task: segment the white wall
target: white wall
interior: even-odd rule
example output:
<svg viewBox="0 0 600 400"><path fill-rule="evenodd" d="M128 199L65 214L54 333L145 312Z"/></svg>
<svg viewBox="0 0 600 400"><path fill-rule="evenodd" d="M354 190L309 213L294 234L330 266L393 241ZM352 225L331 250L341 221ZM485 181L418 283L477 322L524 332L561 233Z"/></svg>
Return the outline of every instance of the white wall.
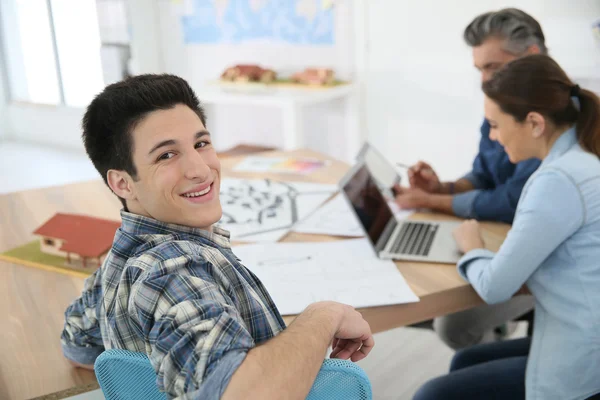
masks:
<svg viewBox="0 0 600 400"><path fill-rule="evenodd" d="M367 45L363 62L365 67L361 77L365 86L365 115L368 139L389 158L411 163L421 159L430 161L442 177L450 180L468 171L477 149L480 124L483 116L479 77L472 65L470 50L462 41L462 33L467 24L479 13L510 6L521 8L539 20L544 30L551 55L574 77L600 76L600 47L594 43L591 28L591 22L600 18L600 0L526 0L510 2L494 0L460 0L452 3L435 0L406 1L369 0L362 12L366 19Z"/></svg>
<svg viewBox="0 0 600 400"><path fill-rule="evenodd" d="M0 140L8 138L10 135L11 128L7 116L7 110L6 110L9 98L8 87L7 88L8 76L8 71L6 70L5 57L5 53L4 48L0 42ZM0 5L0 13L4 13L5 11L4 7ZM2 35L0 31L0 39L2 39Z"/></svg>
<svg viewBox="0 0 600 400"><path fill-rule="evenodd" d="M339 2L336 18L336 44L332 47L319 49L304 47L231 45L227 46L187 45L183 43L179 15L173 11L173 4L187 3L162 0L130 0L128 4L132 29L132 52L136 62L133 66L136 73L172 72L189 80L202 98L202 86L209 80L214 80L227 65L242 62L258 62L286 71L313 65L334 66L341 76L357 79L361 90L360 111L351 116L351 123L389 158L409 163L422 159L430 160L444 178L452 178L467 171L477 148L482 111L482 98L479 87L479 77L472 65L470 50L462 41L462 31L471 19L482 12L507 6L519 7L530 13L542 23L552 55L575 77L583 78L600 73L600 49L593 40L589 24L600 17L600 0L523 0L510 3L497 0L459 0L453 3L434 0L344 0ZM73 148L81 148L80 123L83 110L13 104L3 109L0 101L0 134L43 143L51 143ZM209 127L214 131L218 146L227 147L238 142L281 145L281 117L276 110L259 107L229 106L209 109ZM349 127L344 125L345 110L339 102L322 109L311 109L307 114L307 146L341 157Z"/></svg>
<svg viewBox="0 0 600 400"><path fill-rule="evenodd" d="M351 78L354 67L354 37L350 2L338 6L336 12L336 45L319 48L298 46L291 47L269 43L257 46L241 45L223 45L219 46L184 44L183 37L177 5L186 2L173 2L166 0L129 0L127 4L131 28L132 72L136 74L169 72L180 75L190 82L202 101L202 89L208 81L216 80L224 68L235 63L258 63L267 65L285 73L299 70L307 66L320 66L333 67L341 78ZM16 139L82 150L80 123L84 110L80 108L58 107L12 103L7 106L6 120L14 127L10 135ZM239 143L252 143L283 147L281 113L275 108L232 106L208 107L209 127L213 132L218 149L223 149ZM305 114L306 146L341 158L346 155L344 135L348 129L358 129L358 122L346 127L345 108L343 102L333 102L325 107L308 108Z"/></svg>
<svg viewBox="0 0 600 400"><path fill-rule="evenodd" d="M284 75L312 66L334 68L339 77L346 79L351 78L354 72L354 42L352 18L352 7L350 1L340 2L335 9L335 44L331 46L293 46L269 42L246 44L185 44L180 22L181 8L171 2L158 2L159 27L161 48L165 71L179 75L188 80L202 101L202 90L208 83L217 81L223 70L230 65L255 63L272 68ZM207 106L209 127L219 149L230 147L238 143L247 143L269 145L277 147L283 147L281 112L276 109L255 106L237 105L221 105L217 107ZM336 102L306 110L304 124L307 128L304 144L309 148L326 152L335 157L342 158L346 155L344 144L344 133L349 129L345 124L345 114L347 110L342 102Z"/></svg>
<svg viewBox="0 0 600 400"><path fill-rule="evenodd" d="M133 61L131 67L133 74L154 73L160 73L165 72L164 65L164 59L162 51L159 23L159 10L158 1L152 0L127 0L127 7L128 17L131 28L131 42L130 42Z"/></svg>
<svg viewBox="0 0 600 400"><path fill-rule="evenodd" d="M5 139L9 137L11 128L8 122L6 108L8 97L7 89L5 83L5 76L4 66L2 58L2 54L0 51L0 140Z"/></svg>
<svg viewBox="0 0 600 400"><path fill-rule="evenodd" d="M29 142L46 145L54 146L77 151L84 151L83 144L81 138L81 122L85 109L59 106L48 106L18 103L12 103L7 106L7 118L11 128L10 139Z"/></svg>
<svg viewBox="0 0 600 400"><path fill-rule="evenodd" d="M453 178L469 170L479 139L479 129L482 119L482 100L479 77L472 65L470 49L462 42L463 28L477 15L486 11L510 6L522 8L541 22L552 54L574 78L585 78L596 74L600 65L600 50L594 41L591 31L591 22L600 17L600 0L523 0L510 3L498 0L460 0L456 2L443 2L436 0L407 1L369 0L339 1L336 13L336 43L334 47L321 49L272 45L184 45L178 13L173 11L172 2L158 2L159 33L164 71L178 74L189 80L202 98L202 89L207 81L215 80L226 66L240 62L265 64L285 72L309 65L332 65L342 76L356 79L361 89L358 115L349 116L358 130L389 158L411 163L421 159L429 160L445 179ZM216 130L217 145L227 147L238 142L248 142L280 146L281 117L276 110L242 106L209 107L209 127ZM337 104L322 110L311 110L307 116L306 146L340 157L345 153L340 148L350 130L344 124L344 108Z"/></svg>

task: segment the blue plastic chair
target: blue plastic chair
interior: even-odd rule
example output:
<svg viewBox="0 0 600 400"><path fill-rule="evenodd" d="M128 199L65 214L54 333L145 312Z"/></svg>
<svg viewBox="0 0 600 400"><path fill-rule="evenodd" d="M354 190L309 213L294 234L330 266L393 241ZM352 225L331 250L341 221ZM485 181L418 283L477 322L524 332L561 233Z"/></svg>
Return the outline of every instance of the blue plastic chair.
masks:
<svg viewBox="0 0 600 400"><path fill-rule="evenodd" d="M114 349L105 351L95 360L95 373L106 400L166 400L166 395L158 390L156 383L156 375L147 355L124 350ZM325 359L308 396L307 400L372 400L372 391L370 382L364 371L357 365L352 362L338 359Z"/></svg>

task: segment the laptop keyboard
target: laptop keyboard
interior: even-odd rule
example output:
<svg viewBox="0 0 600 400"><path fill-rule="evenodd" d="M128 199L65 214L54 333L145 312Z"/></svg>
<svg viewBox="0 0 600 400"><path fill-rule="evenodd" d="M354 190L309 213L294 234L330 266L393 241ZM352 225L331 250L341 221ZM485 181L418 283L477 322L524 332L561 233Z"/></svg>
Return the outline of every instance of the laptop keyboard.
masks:
<svg viewBox="0 0 600 400"><path fill-rule="evenodd" d="M395 240L391 249L391 253L400 254L422 256L428 256L434 239L440 224L419 222L404 222L398 235Z"/></svg>

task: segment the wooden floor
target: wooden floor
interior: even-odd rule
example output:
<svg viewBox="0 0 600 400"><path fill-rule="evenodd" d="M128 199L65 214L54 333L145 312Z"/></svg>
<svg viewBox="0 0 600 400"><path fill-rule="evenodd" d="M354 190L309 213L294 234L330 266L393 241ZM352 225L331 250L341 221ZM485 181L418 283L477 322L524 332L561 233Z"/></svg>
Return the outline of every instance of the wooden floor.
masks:
<svg viewBox="0 0 600 400"><path fill-rule="evenodd" d="M447 371L452 351L440 342L433 332L414 328L401 328L375 335L376 345L370 356L359 363L370 378L374 392L374 398L383 400L392 399L409 400L422 383ZM100 178L84 154L69 152L13 142L7 143L0 142L0 194L39 187L44 187ZM96 392L77 396L77 400L94 400L102 398L101 393Z"/></svg>

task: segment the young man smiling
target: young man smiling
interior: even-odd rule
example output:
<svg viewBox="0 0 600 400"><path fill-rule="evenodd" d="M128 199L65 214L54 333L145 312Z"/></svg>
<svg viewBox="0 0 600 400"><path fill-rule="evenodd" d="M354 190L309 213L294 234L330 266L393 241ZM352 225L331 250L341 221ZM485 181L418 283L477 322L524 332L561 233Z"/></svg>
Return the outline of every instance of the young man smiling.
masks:
<svg viewBox="0 0 600 400"><path fill-rule="evenodd" d="M83 138L88 155L107 184L123 203L121 228L117 231L112 248L104 263L85 283L82 295L69 306L61 339L65 356L77 366L92 368L95 359L105 348L118 348L147 353L157 374L157 386L171 397L213 399L264 398L304 398L308 394L329 345L333 344L332 357L360 360L370 352L374 344L368 323L352 307L332 302L313 303L287 328L268 293L258 278L245 268L231 251L228 232L213 225L221 218L219 191L221 176L220 164L206 127L204 112L191 88L183 79L169 75L142 75L109 86L89 104L83 122Z"/></svg>

